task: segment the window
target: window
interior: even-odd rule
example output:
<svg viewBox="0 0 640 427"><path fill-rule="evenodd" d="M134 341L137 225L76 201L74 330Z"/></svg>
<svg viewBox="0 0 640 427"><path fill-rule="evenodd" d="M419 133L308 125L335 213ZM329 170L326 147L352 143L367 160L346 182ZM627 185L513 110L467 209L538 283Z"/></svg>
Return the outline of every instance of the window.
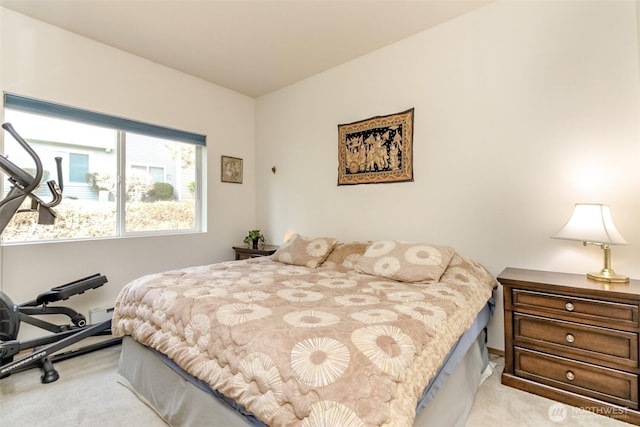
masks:
<svg viewBox="0 0 640 427"><path fill-rule="evenodd" d="M19 213L14 216L2 234L2 242L20 242L111 237L134 235L201 231L202 204L200 186L203 181L201 165L205 143L204 136L118 118L9 94L5 94L5 118L32 147L40 157L44 167L43 180L57 179L55 157L61 157L63 165L63 202L53 209L59 214L54 225L36 225L36 213ZM5 133L4 153L16 164L33 175L34 163L9 134ZM46 201L51 199L46 185L41 185L36 195ZM6 196L11 185L5 178L3 191Z"/></svg>
<svg viewBox="0 0 640 427"><path fill-rule="evenodd" d="M89 163L89 156L85 154L69 153L69 182L82 182L86 181L86 176L89 171L88 167Z"/></svg>
<svg viewBox="0 0 640 427"><path fill-rule="evenodd" d="M166 177L165 176L165 168L161 166L153 166L135 165L131 165L131 169L141 171L148 174L153 178L155 182L165 182Z"/></svg>

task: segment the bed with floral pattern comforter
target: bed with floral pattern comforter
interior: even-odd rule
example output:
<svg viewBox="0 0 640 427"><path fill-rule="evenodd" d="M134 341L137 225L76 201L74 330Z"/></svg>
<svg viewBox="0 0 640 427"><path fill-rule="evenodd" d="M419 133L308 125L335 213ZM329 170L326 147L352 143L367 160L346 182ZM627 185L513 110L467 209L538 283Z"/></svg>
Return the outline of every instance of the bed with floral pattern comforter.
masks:
<svg viewBox="0 0 640 427"><path fill-rule="evenodd" d="M491 297L496 280L480 265L448 248L391 241L339 244L331 239L309 239L294 235L294 242L288 242L273 256L194 267L143 276L125 286L117 299L112 328L114 335L130 335L133 339L166 355L189 373L240 404L266 424L272 426L411 426L416 413L416 405L425 387L434 376L449 351Z"/></svg>

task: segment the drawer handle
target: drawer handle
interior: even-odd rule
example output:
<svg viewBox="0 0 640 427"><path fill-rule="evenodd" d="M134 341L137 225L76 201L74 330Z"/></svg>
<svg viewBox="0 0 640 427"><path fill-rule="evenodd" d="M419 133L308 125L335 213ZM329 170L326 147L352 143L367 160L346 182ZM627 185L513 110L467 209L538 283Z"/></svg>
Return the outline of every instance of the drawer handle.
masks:
<svg viewBox="0 0 640 427"><path fill-rule="evenodd" d="M567 334L566 337L566 341L569 343L573 343L575 341L575 337L571 334Z"/></svg>
<svg viewBox="0 0 640 427"><path fill-rule="evenodd" d="M571 371L567 371L566 376L567 380L572 381L575 379L575 375Z"/></svg>
<svg viewBox="0 0 640 427"><path fill-rule="evenodd" d="M567 302L565 305L566 310L572 312L570 311L574 311L575 307L574 306L571 302Z"/></svg>

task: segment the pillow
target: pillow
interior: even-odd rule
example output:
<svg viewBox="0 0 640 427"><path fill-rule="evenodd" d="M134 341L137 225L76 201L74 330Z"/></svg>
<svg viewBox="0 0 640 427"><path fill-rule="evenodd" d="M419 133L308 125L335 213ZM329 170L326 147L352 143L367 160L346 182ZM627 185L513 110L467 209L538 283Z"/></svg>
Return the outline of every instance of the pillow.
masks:
<svg viewBox="0 0 640 427"><path fill-rule="evenodd" d="M367 248L372 242L354 242L350 243L338 243L321 266L331 268L339 266L353 269L358 260L365 252Z"/></svg>
<svg viewBox="0 0 640 427"><path fill-rule="evenodd" d="M372 243L356 264L355 269L358 272L404 282L437 282L445 271L455 251L451 248L444 246L436 246L420 243L385 240Z"/></svg>
<svg viewBox="0 0 640 427"><path fill-rule="evenodd" d="M293 234L272 256L273 260L283 263L314 268L318 266L325 260L336 244L337 240L333 238L314 238L304 237L298 234Z"/></svg>

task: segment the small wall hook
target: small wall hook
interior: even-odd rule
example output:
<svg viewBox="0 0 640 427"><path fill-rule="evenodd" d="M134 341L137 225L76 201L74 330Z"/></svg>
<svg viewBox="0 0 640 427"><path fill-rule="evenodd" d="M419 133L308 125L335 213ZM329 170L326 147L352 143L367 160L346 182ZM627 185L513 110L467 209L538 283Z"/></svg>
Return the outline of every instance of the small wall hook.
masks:
<svg viewBox="0 0 640 427"><path fill-rule="evenodd" d="M276 172L276 166L272 166L271 170L274 175Z"/></svg>

